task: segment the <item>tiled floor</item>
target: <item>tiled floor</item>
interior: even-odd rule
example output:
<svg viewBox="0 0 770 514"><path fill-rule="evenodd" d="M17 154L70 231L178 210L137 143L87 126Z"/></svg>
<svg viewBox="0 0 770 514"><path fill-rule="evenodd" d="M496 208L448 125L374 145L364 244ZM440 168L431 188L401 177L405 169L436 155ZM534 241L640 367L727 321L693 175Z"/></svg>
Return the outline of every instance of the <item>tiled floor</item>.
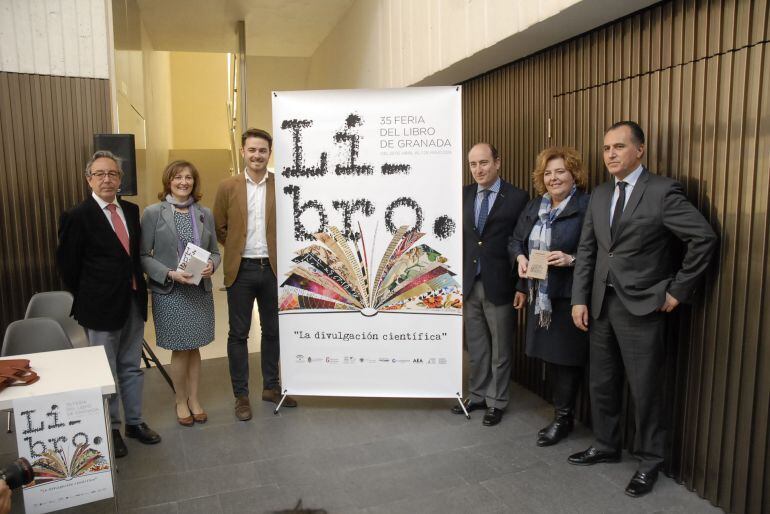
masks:
<svg viewBox="0 0 770 514"><path fill-rule="evenodd" d="M255 400L255 417L249 422L237 422L233 415L226 359L218 358L203 362L203 400L211 421L188 429L176 424L171 391L155 369L146 373L144 410L147 422L164 436L161 444L149 447L128 439L129 455L118 461L118 507L109 500L66 511L76 513L176 514L259 513L292 508L301 497L304 507L324 508L331 513L618 513L657 512L697 513L722 512L668 478L661 477L652 495L634 500L622 493L636 466L627 455L620 464L603 464L586 468L568 465L566 455L586 448L591 442L590 432L582 426L568 439L555 447L541 449L534 446L535 432L549 421L550 409L540 398L516 386L513 401L500 426L483 428L478 411L470 421L450 413L451 400L300 398L299 409L283 409L276 417L270 404ZM0 434L0 463L15 457L14 435ZM252 383L256 393L259 386L258 355L252 354ZM14 494L14 512L23 512L21 494Z"/></svg>

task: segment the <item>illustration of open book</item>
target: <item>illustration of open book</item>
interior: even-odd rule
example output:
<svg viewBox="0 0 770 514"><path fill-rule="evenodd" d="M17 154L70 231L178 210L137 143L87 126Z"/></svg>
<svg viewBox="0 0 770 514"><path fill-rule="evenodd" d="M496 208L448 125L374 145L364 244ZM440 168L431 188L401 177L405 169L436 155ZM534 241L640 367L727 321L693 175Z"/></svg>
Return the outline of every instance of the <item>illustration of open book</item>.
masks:
<svg viewBox="0 0 770 514"><path fill-rule="evenodd" d="M78 444L74 452L71 461L67 465L67 458L62 449L49 449L43 452L42 456L34 460L32 464L35 477L33 482L28 486L40 485L61 480L65 480L110 469L109 462L100 451L90 448L88 444Z"/></svg>
<svg viewBox="0 0 770 514"><path fill-rule="evenodd" d="M458 313L462 308L462 291L445 257L426 244L413 246L424 234L401 227L396 231L374 274L370 271L363 235L356 241L349 241L338 228L332 226L326 231L314 235L318 242L297 251L297 256L292 260L295 264L287 274L286 280L281 284L279 306L281 311L322 309L327 310L356 311L371 317L380 311L422 311Z"/></svg>

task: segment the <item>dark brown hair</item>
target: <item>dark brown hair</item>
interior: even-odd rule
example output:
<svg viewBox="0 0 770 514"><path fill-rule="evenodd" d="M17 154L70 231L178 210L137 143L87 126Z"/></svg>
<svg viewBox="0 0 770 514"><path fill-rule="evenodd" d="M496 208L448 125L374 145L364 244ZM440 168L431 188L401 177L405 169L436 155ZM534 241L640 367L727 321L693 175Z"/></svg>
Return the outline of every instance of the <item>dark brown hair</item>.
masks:
<svg viewBox="0 0 770 514"><path fill-rule="evenodd" d="M260 138L266 140L268 143L269 150L272 150L272 136L266 131L261 129L253 128L249 128L242 134L241 143L242 147L244 147L245 143L248 138L253 137Z"/></svg>

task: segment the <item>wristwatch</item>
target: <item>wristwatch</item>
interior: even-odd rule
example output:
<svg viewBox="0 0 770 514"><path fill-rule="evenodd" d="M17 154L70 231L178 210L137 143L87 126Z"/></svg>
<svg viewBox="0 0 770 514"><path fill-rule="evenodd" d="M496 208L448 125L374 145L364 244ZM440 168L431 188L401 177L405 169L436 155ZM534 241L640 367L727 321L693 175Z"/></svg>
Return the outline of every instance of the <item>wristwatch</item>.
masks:
<svg viewBox="0 0 770 514"><path fill-rule="evenodd" d="M571 255L570 257L569 266L572 267L575 265L576 259L576 255Z"/></svg>

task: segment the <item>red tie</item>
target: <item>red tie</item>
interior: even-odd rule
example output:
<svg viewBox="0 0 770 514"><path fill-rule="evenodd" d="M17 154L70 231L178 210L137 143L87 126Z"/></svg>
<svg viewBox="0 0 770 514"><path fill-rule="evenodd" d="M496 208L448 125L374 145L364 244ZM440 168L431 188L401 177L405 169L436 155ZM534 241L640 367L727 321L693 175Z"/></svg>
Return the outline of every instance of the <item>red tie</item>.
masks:
<svg viewBox="0 0 770 514"><path fill-rule="evenodd" d="M117 212L117 206L114 204L109 204L107 207L110 212L112 224L118 238L126 252L130 255L129 242L129 237L125 225ZM132 289L136 290L136 282L135 277L132 277Z"/></svg>

